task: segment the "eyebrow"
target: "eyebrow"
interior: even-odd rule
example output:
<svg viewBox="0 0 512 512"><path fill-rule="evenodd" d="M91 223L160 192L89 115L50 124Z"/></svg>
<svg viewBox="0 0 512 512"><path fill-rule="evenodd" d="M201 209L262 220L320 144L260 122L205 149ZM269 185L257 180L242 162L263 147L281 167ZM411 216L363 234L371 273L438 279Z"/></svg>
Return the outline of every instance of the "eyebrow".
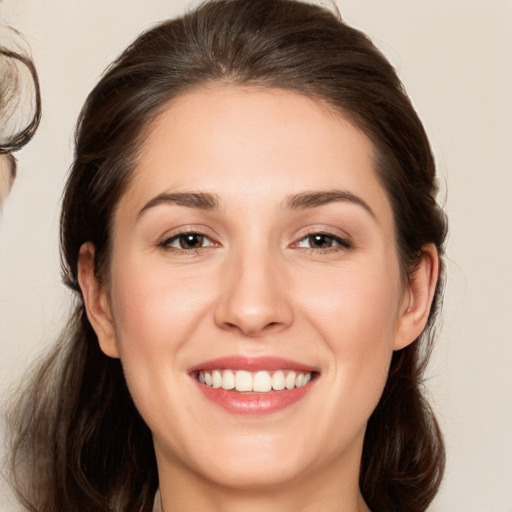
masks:
<svg viewBox="0 0 512 512"><path fill-rule="evenodd" d="M284 206L285 209L296 210L306 209L319 207L326 204L337 202L349 202L362 207L376 220L376 215L368 204L361 198L347 191L333 190L327 191L312 191L295 194L288 197ZM220 198L215 194L200 192L185 192L169 193L165 192L154 197L143 206L136 216L139 217L147 210L160 205L175 205L204 210L212 210L219 209L220 205Z"/></svg>
<svg viewBox="0 0 512 512"><path fill-rule="evenodd" d="M186 207L204 210L210 210L219 209L220 201L217 195L208 193L198 192L166 193L168 192L157 195L145 204L138 213L136 217L140 217L147 210L163 204L184 206Z"/></svg>
<svg viewBox="0 0 512 512"><path fill-rule="evenodd" d="M326 204L337 202L350 202L363 208L376 220L376 215L369 205L361 198L348 191L334 190L330 190L328 191L318 191L304 192L289 196L285 204L285 208L295 210L314 208L322 206Z"/></svg>

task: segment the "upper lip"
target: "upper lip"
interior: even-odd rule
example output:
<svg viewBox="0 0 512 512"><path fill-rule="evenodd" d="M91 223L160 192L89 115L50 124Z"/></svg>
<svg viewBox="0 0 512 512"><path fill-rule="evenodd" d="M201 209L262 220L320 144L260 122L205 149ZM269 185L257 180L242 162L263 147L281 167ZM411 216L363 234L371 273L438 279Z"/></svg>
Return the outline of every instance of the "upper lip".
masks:
<svg viewBox="0 0 512 512"><path fill-rule="evenodd" d="M318 372L318 369L312 366L289 359L269 356L262 356L256 357L252 356L232 355L205 361L188 369L190 373L201 371L205 371L219 369L226 369L252 371L264 370L266 371L289 370L308 372Z"/></svg>

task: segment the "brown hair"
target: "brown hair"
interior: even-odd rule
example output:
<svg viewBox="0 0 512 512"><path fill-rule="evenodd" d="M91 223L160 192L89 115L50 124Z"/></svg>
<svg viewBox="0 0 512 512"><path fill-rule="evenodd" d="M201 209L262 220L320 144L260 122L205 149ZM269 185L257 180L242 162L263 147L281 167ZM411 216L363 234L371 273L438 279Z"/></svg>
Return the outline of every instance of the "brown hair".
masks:
<svg viewBox="0 0 512 512"><path fill-rule="evenodd" d="M12 153L17 151L30 141L35 134L41 118L41 99L39 81L37 71L31 58L20 51L15 50L0 46L0 60L1 65L0 84L0 155L7 155L10 165L10 181L13 182L16 175L16 161ZM20 93L22 82L18 65L24 66L28 71L32 80L34 95L32 114L28 122L14 133L4 134L9 119L18 108Z"/></svg>
<svg viewBox="0 0 512 512"><path fill-rule="evenodd" d="M99 349L97 338L85 315L77 278L77 260L81 245L88 240L94 244L98 279L108 270L113 212L128 183L149 126L170 100L186 90L220 81L290 90L316 98L348 117L372 139L376 150L376 170L393 206L400 260L405 277L413 273L424 245L433 242L442 255L446 229L445 217L436 203L435 165L426 134L391 65L364 34L348 26L324 8L288 0L218 0L205 3L183 17L163 23L140 36L106 72L85 103L77 126L75 158L64 195L61 225L61 244L64 281L77 295L76 311L56 350L40 369L18 412L18 432L13 451L13 469L23 501L30 511L150 511L158 480L150 432L135 409L124 380L120 361L106 357ZM373 512L424 512L437 491L444 467L444 448L438 426L422 391L422 375L431 347L431 334L441 290L439 283L427 330L416 342L394 354L385 391L367 426L360 477L361 492Z"/></svg>

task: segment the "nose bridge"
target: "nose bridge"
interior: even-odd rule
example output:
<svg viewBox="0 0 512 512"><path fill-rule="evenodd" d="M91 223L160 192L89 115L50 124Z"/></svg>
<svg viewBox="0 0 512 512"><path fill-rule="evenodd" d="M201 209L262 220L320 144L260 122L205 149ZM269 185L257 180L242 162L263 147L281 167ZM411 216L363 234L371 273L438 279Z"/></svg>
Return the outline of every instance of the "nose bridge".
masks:
<svg viewBox="0 0 512 512"><path fill-rule="evenodd" d="M246 244L233 250L226 263L226 270L220 302L217 307L216 314L216 321L221 327L239 331L249 336L257 336L284 328L291 322L292 316L291 305L287 299L283 271L279 256L267 245Z"/></svg>

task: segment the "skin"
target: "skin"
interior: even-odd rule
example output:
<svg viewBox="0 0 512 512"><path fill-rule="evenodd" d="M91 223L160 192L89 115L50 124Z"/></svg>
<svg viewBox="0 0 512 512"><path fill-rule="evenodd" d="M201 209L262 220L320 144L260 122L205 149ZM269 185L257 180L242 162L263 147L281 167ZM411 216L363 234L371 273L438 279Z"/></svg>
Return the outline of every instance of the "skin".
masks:
<svg viewBox="0 0 512 512"><path fill-rule="evenodd" d="M96 282L93 265L94 247L89 243L82 245L78 275L88 314L104 353L121 359L133 399L153 434L164 511L278 511L369 512L357 485L365 425L384 388L392 352L414 341L425 326L437 276L436 248L425 246L419 268L407 283L401 279L390 203L375 174L372 142L351 123L309 98L289 92L222 85L181 94L162 113L149 132L131 182L114 215L112 260L105 284ZM319 375L303 399L278 412L258 417L234 415L205 399L187 370L207 359L231 355L283 357L318 368ZM192 192L216 194L219 206L209 210L153 200L162 193ZM358 198L292 208L290 195L339 190ZM204 244L195 249L181 249L175 236L185 230L205 234ZM311 242L313 233L328 234L321 248ZM339 238L349 240L350 248L335 240Z"/></svg>
<svg viewBox="0 0 512 512"><path fill-rule="evenodd" d="M11 166L8 157L4 155L0 155L0 208L1 208L9 193L12 185L11 170Z"/></svg>

